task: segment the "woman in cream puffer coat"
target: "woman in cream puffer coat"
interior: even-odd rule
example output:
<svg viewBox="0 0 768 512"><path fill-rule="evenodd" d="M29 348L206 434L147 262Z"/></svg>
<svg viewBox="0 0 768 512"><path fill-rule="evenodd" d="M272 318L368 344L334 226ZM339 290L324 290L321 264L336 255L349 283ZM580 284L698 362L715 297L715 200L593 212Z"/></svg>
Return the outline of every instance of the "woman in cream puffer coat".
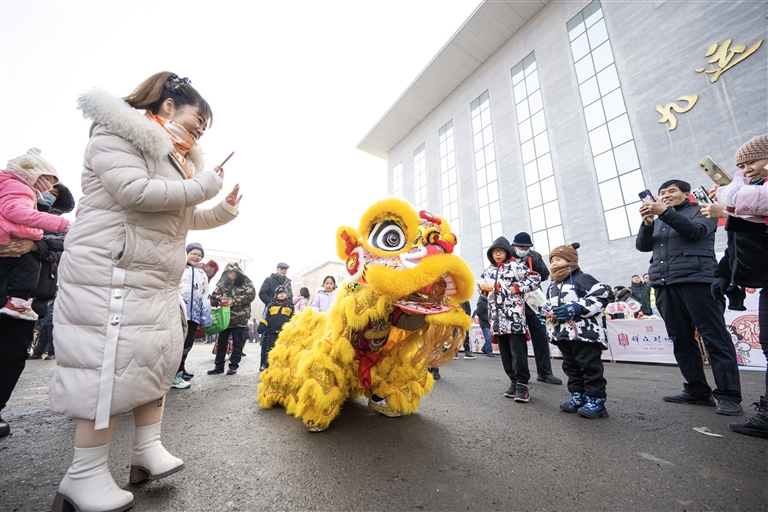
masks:
<svg viewBox="0 0 768 512"><path fill-rule="evenodd" d="M96 89L78 97L78 107L93 124L85 152L82 179L83 196L78 205L76 221L67 238L60 267L58 299L56 305L57 367L50 386L50 400L53 411L78 418L74 461L58 490L54 511L68 502L79 510L124 510L133 505L133 495L116 487L106 466L110 440L119 414L133 411L136 431L130 481L156 480L183 468L183 462L167 453L160 443L160 426L165 397L181 361L187 319L179 288L185 265L185 238L189 229L210 229L234 220L239 202L238 187L218 205L205 211L194 206L216 196L222 186L223 168L203 172L203 158L195 143L211 120L210 107L185 78L167 72L153 75L124 100Z"/></svg>

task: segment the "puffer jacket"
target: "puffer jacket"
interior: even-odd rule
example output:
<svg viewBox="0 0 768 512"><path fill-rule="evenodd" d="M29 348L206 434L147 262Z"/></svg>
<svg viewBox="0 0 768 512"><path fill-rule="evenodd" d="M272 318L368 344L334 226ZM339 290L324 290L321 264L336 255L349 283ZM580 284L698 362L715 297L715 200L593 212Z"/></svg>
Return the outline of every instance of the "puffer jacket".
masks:
<svg viewBox="0 0 768 512"><path fill-rule="evenodd" d="M220 301L224 296L228 299L230 310L230 320L229 327L247 327L248 321L251 315L251 304L254 300L256 296L255 288L251 280L244 274L242 269L235 261L226 265L220 279L210 296L216 301ZM238 275L235 280L231 280L228 275L228 271L235 271Z"/></svg>
<svg viewBox="0 0 768 512"><path fill-rule="evenodd" d="M181 361L187 323L179 288L186 261L185 240L189 229L210 229L234 220L238 209L222 202L210 209L196 209L197 205L216 196L223 183L213 171L203 172L202 153L195 147L186 155L194 177L189 179L172 154L173 143L164 129L117 97L96 89L79 96L78 105L84 116L94 121L85 151L81 184L84 194L77 207L76 221L67 236L59 270L59 292L55 305L56 367L50 387L51 410L79 418L95 420L95 429L107 428L109 417L161 398L169 389Z"/></svg>
<svg viewBox="0 0 768 512"><path fill-rule="evenodd" d="M66 218L38 211L36 207L37 203L33 189L8 172L0 171L0 244L7 244L12 237L33 240L39 240L43 238L43 230L56 233L64 231L70 223Z"/></svg>
<svg viewBox="0 0 768 512"><path fill-rule="evenodd" d="M199 326L210 327L212 323L211 314L211 308L208 277L202 269L198 266L194 267L188 264L184 270L181 285L182 297L184 301L188 321L196 322Z"/></svg>
<svg viewBox="0 0 768 512"><path fill-rule="evenodd" d="M319 312L327 312L335 300L336 296L336 292L335 290L330 293L326 292L324 288L320 287L316 293L316 297L312 301L310 305L313 309Z"/></svg>
<svg viewBox="0 0 768 512"><path fill-rule="evenodd" d="M725 277L732 283L745 287L764 288L768 286L768 266L765 261L768 255L768 187L764 185L754 185L742 184L735 201L734 213L729 216L725 226L727 237L727 248L715 271L715 277ZM740 180L748 181L743 176L743 171L738 171L734 176L733 186ZM726 190L730 186L718 189L719 194Z"/></svg>
<svg viewBox="0 0 768 512"><path fill-rule="evenodd" d="M513 253L510 243L505 237L499 237L490 247L487 252L487 258L492 264L485 269L481 275L482 279L490 279L494 281L494 290L488 293L487 297L488 305L488 318L493 334L522 334L526 333L525 306L524 293L534 290L540 286L541 277L522 263L519 259L512 257ZM491 255L494 248L502 248L511 256L505 261L497 264Z"/></svg>
<svg viewBox="0 0 768 512"><path fill-rule="evenodd" d="M293 297L291 280L287 276L281 279L277 273L273 273L264 280L258 294L261 301L263 302L266 307L274 298L277 286L283 286L287 289L288 298L292 300Z"/></svg>
<svg viewBox="0 0 768 512"><path fill-rule="evenodd" d="M714 280L714 272L717 262L714 251L715 233L717 226L717 219L708 219L703 216L698 205L686 200L679 204L666 210L649 227L642 223L636 239L636 247L640 252L653 252L648 271L651 283L655 287L683 283L702 283L711 284Z"/></svg>
<svg viewBox="0 0 768 512"><path fill-rule="evenodd" d="M259 334L268 332L270 340L275 340L285 324L290 320L294 313L294 308L291 300L286 298L282 301L274 300L267 305L263 312L262 318L258 326L257 330Z"/></svg>
<svg viewBox="0 0 768 512"><path fill-rule="evenodd" d="M477 317L481 328L490 328L490 324L488 320L488 305L487 298L481 295L479 295L475 310L472 316Z"/></svg>
<svg viewBox="0 0 768 512"><path fill-rule="evenodd" d="M570 321L563 322L547 320L547 330L550 341L554 344L570 341L580 341L594 343L600 343L605 349L609 348L605 330L604 310L609 301L610 287L597 281L594 277L581 271L578 266L572 270L568 279L562 282L556 281L551 282L546 294L548 303L552 308L565 304L574 303L581 305L581 314L577 315Z"/></svg>

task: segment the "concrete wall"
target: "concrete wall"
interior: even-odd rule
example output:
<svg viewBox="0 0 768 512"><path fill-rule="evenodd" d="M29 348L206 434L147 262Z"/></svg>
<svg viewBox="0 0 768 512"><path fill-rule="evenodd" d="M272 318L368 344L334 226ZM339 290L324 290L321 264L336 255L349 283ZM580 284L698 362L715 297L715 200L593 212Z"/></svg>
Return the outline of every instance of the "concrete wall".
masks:
<svg viewBox="0 0 768 512"><path fill-rule="evenodd" d="M391 168L403 162L403 198L413 201L413 149L426 142L429 211L441 212L438 129L453 118L459 186L462 255L477 274L488 263L481 251L480 226L470 120L470 103L487 89L490 97L505 237L512 238L516 232L531 230L511 82L510 69L535 50L566 242L581 242L580 261L585 271L608 284L628 284L632 274L646 272L650 255L636 252L633 237L609 241L567 32L566 23L590 2L550 2L387 154L391 188ZM753 136L768 133L768 41L751 56L722 74L716 84L694 68L709 67L705 53L710 44L732 39L732 45L750 45L767 37L766 4L757 2L655 2L602 2L603 12L646 186L655 191L664 180L674 177L710 187L711 182L697 166L702 157L708 154L730 172L734 171L733 156L740 145ZM654 107L688 94L699 94L698 102L690 112L677 114L678 128L669 132ZM724 235L718 234L718 249L724 246Z"/></svg>

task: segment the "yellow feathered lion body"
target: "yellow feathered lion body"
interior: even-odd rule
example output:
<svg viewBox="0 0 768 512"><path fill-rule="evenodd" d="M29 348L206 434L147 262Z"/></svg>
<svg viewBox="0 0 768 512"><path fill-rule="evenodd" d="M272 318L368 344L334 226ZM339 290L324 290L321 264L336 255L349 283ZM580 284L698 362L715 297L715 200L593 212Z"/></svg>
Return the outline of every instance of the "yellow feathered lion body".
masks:
<svg viewBox="0 0 768 512"><path fill-rule="evenodd" d="M474 279L468 265L453 253L456 238L446 220L423 211L418 213L405 201L392 198L374 204L362 216L358 230L344 225L337 230L337 253L345 263L350 278L340 286L334 303L328 312L320 313L308 308L298 314L284 327L268 357L269 367L262 372L259 388L259 405L266 409L280 403L291 414L302 419L310 430L324 430L338 414L345 400L364 396L374 399L368 404L390 417L416 412L422 396L431 390L435 380L426 368L450 361L460 347L472 321L458 305L471 297Z"/></svg>

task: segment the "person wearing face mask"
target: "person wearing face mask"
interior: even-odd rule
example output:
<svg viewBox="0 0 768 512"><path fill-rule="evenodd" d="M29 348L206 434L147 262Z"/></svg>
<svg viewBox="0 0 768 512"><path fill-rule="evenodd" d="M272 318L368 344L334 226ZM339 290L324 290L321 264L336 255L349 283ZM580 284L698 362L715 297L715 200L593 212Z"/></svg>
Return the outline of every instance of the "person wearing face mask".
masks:
<svg viewBox="0 0 768 512"><path fill-rule="evenodd" d="M164 478L184 468L183 461L167 452L160 441L165 398L181 362L187 321L179 289L185 266L185 239L189 229L211 229L235 219L241 198L237 184L223 200L208 210L196 206L216 196L222 188L224 171L220 166L207 171L197 142L212 122L212 109L187 79L170 72L159 72L148 78L123 99L96 88L79 96L77 103L85 118L93 121L84 156L82 183L83 194L73 227L68 233L59 271L59 292L54 309L57 365L49 388L51 410L77 419L73 461L58 487L52 509L102 510L123 511L133 506L133 495L117 486L108 468L110 442L120 414L133 412L134 438L129 480L132 484Z"/></svg>
<svg viewBox="0 0 768 512"><path fill-rule="evenodd" d="M0 172L0 244L8 244L12 238L32 240L42 240L44 230L55 233L66 232L69 228L70 222L66 219L47 213L38 211L36 207L36 196L41 196L50 191L59 180L55 168L42 157L39 149L31 148L27 153L8 161L7 168ZM0 257L0 282L2 286L0 302L5 304L0 309L0 315L27 321L36 321L39 315L32 310L33 293L37 287L41 267L39 258L33 251L14 258Z"/></svg>
<svg viewBox="0 0 768 512"><path fill-rule="evenodd" d="M532 343L537 370L537 381L558 385L562 384L562 380L553 375L548 337L545 327L539 322L535 311L526 302L525 309L526 321ZM515 257L519 259L526 266L539 274L543 283L550 277L550 272L540 253L532 249L533 245L531 237L527 232L519 232L513 239L512 244Z"/></svg>
<svg viewBox="0 0 768 512"><path fill-rule="evenodd" d="M726 415L742 415L741 390L735 349L724 321L725 302L714 299L710 291L717 262L714 251L716 220L705 218L699 206L689 201L690 184L680 179L670 179L659 186L659 201L644 204L639 208L642 221L636 240L636 249L642 252L652 252L649 274L656 293L656 303L673 343L675 357L685 381L682 393L664 396L665 402L716 407L716 413ZM708 384L698 343L694 336L697 329L708 351L716 387L713 391Z"/></svg>

